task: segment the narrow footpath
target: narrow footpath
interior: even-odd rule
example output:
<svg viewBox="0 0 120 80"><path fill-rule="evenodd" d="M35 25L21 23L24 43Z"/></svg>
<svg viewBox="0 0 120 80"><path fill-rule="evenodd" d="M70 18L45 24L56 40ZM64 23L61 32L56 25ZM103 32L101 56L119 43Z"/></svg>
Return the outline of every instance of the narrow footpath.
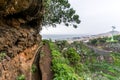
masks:
<svg viewBox="0 0 120 80"><path fill-rule="evenodd" d="M40 55L40 59L39 64L41 70L42 76L42 80L53 80L53 73L51 69L51 60L52 62L51 52L49 48L48 44L44 44L46 45L43 45Z"/></svg>

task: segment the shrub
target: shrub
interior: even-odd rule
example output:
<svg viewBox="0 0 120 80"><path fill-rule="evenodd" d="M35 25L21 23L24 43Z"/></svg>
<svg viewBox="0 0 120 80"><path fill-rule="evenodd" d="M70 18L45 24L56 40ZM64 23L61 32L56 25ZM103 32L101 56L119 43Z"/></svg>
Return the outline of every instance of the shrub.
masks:
<svg viewBox="0 0 120 80"><path fill-rule="evenodd" d="M80 62L80 57L78 53L77 53L75 49L71 48L70 48L65 52L64 53L64 57L67 58L69 59L67 60L69 60L71 64L78 64L76 63Z"/></svg>
<svg viewBox="0 0 120 80"><path fill-rule="evenodd" d="M52 43L50 43L51 50L52 54L52 69L54 72L54 76L53 80L83 80L81 79L80 79L78 75L74 73L76 72L74 70L71 66L67 65L69 64L69 61L63 57L61 53L57 50L54 50L57 48L53 46L56 46Z"/></svg>

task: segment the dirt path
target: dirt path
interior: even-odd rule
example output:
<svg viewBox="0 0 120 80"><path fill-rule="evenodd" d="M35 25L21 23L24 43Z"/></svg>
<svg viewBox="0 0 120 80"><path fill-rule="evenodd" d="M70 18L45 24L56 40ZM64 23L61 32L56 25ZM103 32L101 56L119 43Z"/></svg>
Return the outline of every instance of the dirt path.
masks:
<svg viewBox="0 0 120 80"><path fill-rule="evenodd" d="M44 45L43 46L41 52L40 56L41 54L40 58L40 62L39 63L42 74L42 80L52 80L53 76L53 74L51 68L51 61L52 61L51 57L51 53L48 45L46 44Z"/></svg>

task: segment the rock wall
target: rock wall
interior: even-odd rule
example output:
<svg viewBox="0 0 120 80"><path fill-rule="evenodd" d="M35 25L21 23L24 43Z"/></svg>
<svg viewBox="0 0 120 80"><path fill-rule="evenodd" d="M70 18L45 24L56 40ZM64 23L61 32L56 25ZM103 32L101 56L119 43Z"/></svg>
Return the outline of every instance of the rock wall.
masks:
<svg viewBox="0 0 120 80"><path fill-rule="evenodd" d="M26 77L24 78L27 80L33 80L35 79L31 79L31 74L30 70L32 65L32 61L34 60L34 56L37 49L38 48L41 41L41 37L39 33L40 29L41 31L41 27L40 25L42 21L42 0L0 0L0 80L15 80L22 75Z"/></svg>
<svg viewBox="0 0 120 80"><path fill-rule="evenodd" d="M20 28L16 29L18 28L13 28L12 26L12 28L8 26L3 26L5 27L1 26L0 27L0 52L4 52L8 54L10 57L14 56L22 51L27 48L32 46L32 45L40 43L41 39L41 36L38 34L36 34L35 30L34 30L30 28L31 29L25 28Z"/></svg>
<svg viewBox="0 0 120 80"><path fill-rule="evenodd" d="M10 57L12 57L19 53L25 49L35 44L40 43L41 37L39 34L40 29L41 31L41 27L40 25L42 21L42 0L0 0L0 31L0 53L3 52L7 53Z"/></svg>
<svg viewBox="0 0 120 80"><path fill-rule="evenodd" d="M27 80L42 80L40 79L41 75L40 77L41 74L37 74L40 76L36 78L38 79L30 79L33 77L32 74L35 74L31 72L33 62L34 58L34 56L33 58L34 54L38 48L39 45L35 45L33 46L28 48L23 51L15 56L15 57L11 59L9 58L10 59L5 59L1 61L0 66L0 80L16 80L22 75L24 75L24 79Z"/></svg>

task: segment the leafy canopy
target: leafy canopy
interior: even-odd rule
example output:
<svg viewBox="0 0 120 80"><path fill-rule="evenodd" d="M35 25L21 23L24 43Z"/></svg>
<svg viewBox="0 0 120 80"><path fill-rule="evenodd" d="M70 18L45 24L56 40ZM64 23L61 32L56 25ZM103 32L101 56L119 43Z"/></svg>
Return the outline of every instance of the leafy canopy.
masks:
<svg viewBox="0 0 120 80"><path fill-rule="evenodd" d="M66 26L71 26L71 25L75 28L77 28L77 24L78 24L82 21L79 20L79 16L76 14L74 9L69 6L71 6L69 2L67 1L69 0L44 0L43 5L44 9L43 13L44 11L44 15L42 16L44 16L43 23L42 25L47 26L47 25L55 27L57 23L58 24L64 23Z"/></svg>

